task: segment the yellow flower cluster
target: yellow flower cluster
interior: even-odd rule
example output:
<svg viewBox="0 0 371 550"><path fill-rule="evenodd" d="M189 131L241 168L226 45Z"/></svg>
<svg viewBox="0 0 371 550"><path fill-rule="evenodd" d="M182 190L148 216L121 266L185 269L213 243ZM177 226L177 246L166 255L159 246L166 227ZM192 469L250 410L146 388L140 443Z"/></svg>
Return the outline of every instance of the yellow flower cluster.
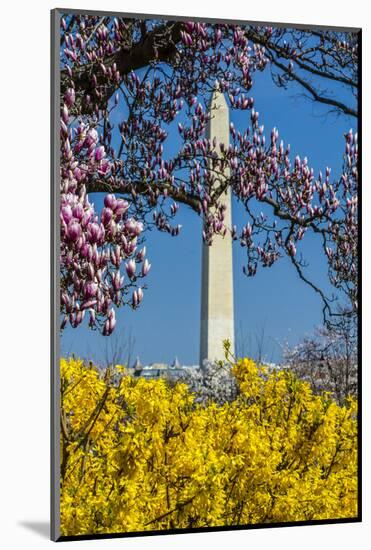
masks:
<svg viewBox="0 0 371 550"><path fill-rule="evenodd" d="M221 526L352 517L357 516L357 449L356 402L351 400L341 408L328 395L314 396L308 384L283 371L267 374L250 359L239 360L232 368L241 392L234 402L219 406L211 401L205 406L194 404L194 397L185 384L178 383L171 388L163 379L147 380L126 375L123 366L101 374L93 365L87 366L80 360L61 360L61 529L63 535L71 535Z"/></svg>

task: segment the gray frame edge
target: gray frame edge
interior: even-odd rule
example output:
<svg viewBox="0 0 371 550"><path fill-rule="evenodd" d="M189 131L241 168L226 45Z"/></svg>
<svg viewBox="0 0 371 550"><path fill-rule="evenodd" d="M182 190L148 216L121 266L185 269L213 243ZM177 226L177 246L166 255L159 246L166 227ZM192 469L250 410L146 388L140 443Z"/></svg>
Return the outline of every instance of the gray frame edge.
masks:
<svg viewBox="0 0 371 550"><path fill-rule="evenodd" d="M60 246L59 225L59 188L58 184L59 178L59 161L60 139L58 130L59 126L60 81L59 60L59 29L61 16L58 9L53 9L51 13L51 61L50 90L51 94L50 115L50 123L51 185L50 189L51 197L50 221L51 229L51 237L50 244L51 262L50 266L51 272L51 313L51 333L50 337L51 355L50 375L51 379L51 395L50 399L51 411L50 438L51 447L50 452L51 456L50 477L50 540L57 541L60 537L60 425L59 421L60 399L60 370L59 366L60 348L58 319L59 303L59 256L58 251Z"/></svg>
<svg viewBox="0 0 371 550"><path fill-rule="evenodd" d="M271 26L283 28L295 28L305 30L318 29L325 30L329 30L341 32L352 32L356 33L361 31L361 27L348 27L325 25L310 24L306 25L301 23L287 22L257 21L225 18L216 18L172 15L164 14L148 14L138 13L95 10L66 8L57 8L53 11L59 12L59 14L92 15L111 17L125 17L132 18L155 19L164 19L170 21L190 21L212 23L219 23L234 24L264 26Z"/></svg>

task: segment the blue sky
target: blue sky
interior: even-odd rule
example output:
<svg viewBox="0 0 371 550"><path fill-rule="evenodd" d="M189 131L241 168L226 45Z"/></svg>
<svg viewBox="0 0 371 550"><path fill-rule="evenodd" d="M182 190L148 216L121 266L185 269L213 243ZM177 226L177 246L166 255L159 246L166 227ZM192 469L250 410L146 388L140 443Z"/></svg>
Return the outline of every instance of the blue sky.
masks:
<svg viewBox="0 0 371 550"><path fill-rule="evenodd" d="M183 227L180 235L176 237L154 231L147 234L147 255L152 265L147 281L148 287L141 307L135 313L126 306L117 313L117 337L124 342L130 333L135 340L133 355L139 355L143 363L158 361L170 362L176 355L182 364L194 364L198 362L200 323L201 268L201 220L185 207L181 207L176 219ZM256 278L247 278L241 271L246 259L246 251L235 242L234 251L235 326L244 333L244 348L252 357L257 353L256 337L264 331L264 354L267 361L282 361L281 347L287 342L293 344L321 323L321 302L312 290L299 280L288 260L284 258L270 268L259 268ZM356 119L328 114L328 109L305 99L300 89L292 86L287 90L276 88L267 70L256 74L251 92L268 140L271 128L276 126L284 143L290 143L292 159L298 154L302 157L306 156L316 173L328 166L332 168L331 176L335 178L340 174L344 144L343 133L356 126ZM103 359L108 339L84 326L77 329L65 328L60 346L62 354L71 353L98 361ZM326 279L326 267L318 241L313 237L305 236L301 250L310 264L309 272L315 281L325 290L330 288ZM248 125L249 112L231 112L231 119L239 130ZM240 226L248 221L240 205L233 203L233 222ZM177 145L175 135L170 141L169 152ZM101 202L99 197L91 195L91 199L98 207ZM338 86L339 97L344 97L345 92Z"/></svg>

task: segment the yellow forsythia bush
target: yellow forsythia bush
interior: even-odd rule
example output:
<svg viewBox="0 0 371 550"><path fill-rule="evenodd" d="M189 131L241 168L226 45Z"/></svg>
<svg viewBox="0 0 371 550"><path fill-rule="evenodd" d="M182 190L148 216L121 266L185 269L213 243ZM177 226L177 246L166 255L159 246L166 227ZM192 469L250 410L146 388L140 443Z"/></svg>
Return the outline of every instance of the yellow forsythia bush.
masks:
<svg viewBox="0 0 371 550"><path fill-rule="evenodd" d="M235 525L352 517L357 516L357 448L356 403L351 399L346 406L339 407L329 394L315 396L307 383L300 381L288 372L262 373L252 360L244 359L232 367L241 391L235 401L219 406L211 402L204 406L194 404L194 397L185 384L179 383L171 388L163 379L147 380L126 375L123 366L102 374L93 366L87 366L80 360L61 360L61 527L63 535L70 535Z"/></svg>

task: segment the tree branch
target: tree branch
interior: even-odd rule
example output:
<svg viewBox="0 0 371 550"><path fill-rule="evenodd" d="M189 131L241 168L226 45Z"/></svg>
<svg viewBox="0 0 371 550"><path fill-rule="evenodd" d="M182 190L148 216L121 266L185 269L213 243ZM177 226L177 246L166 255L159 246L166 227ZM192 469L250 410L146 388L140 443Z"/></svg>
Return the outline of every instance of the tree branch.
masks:
<svg viewBox="0 0 371 550"><path fill-rule="evenodd" d="M355 110L349 107L343 103L339 101L326 96L321 95L316 91L312 85L311 85L297 74L292 71L288 74L290 74L290 78L294 80L298 83L310 93L314 101L324 104L330 105L335 107L341 111L345 114L352 116L357 118L358 114ZM269 55L271 62L279 68L286 73L288 72L287 68L284 64L280 62L272 55Z"/></svg>
<svg viewBox="0 0 371 550"><path fill-rule="evenodd" d="M133 45L129 50L121 49L117 52L109 59L107 59L107 65L111 65L115 63L121 76L126 75L133 71L149 65L153 61L169 61L176 50L176 44L180 39L180 31L182 26L182 22L169 22L163 25L155 27L152 31L147 33L143 36L141 41ZM97 74L99 64L91 63L74 69L74 80L76 96L80 114L85 114L84 111L90 112L86 103L78 100L80 96L93 95L93 89L91 80L92 70ZM112 85L107 87L100 102L104 107L118 86ZM67 71L63 70L61 73L61 86L62 92L68 88L69 82Z"/></svg>

